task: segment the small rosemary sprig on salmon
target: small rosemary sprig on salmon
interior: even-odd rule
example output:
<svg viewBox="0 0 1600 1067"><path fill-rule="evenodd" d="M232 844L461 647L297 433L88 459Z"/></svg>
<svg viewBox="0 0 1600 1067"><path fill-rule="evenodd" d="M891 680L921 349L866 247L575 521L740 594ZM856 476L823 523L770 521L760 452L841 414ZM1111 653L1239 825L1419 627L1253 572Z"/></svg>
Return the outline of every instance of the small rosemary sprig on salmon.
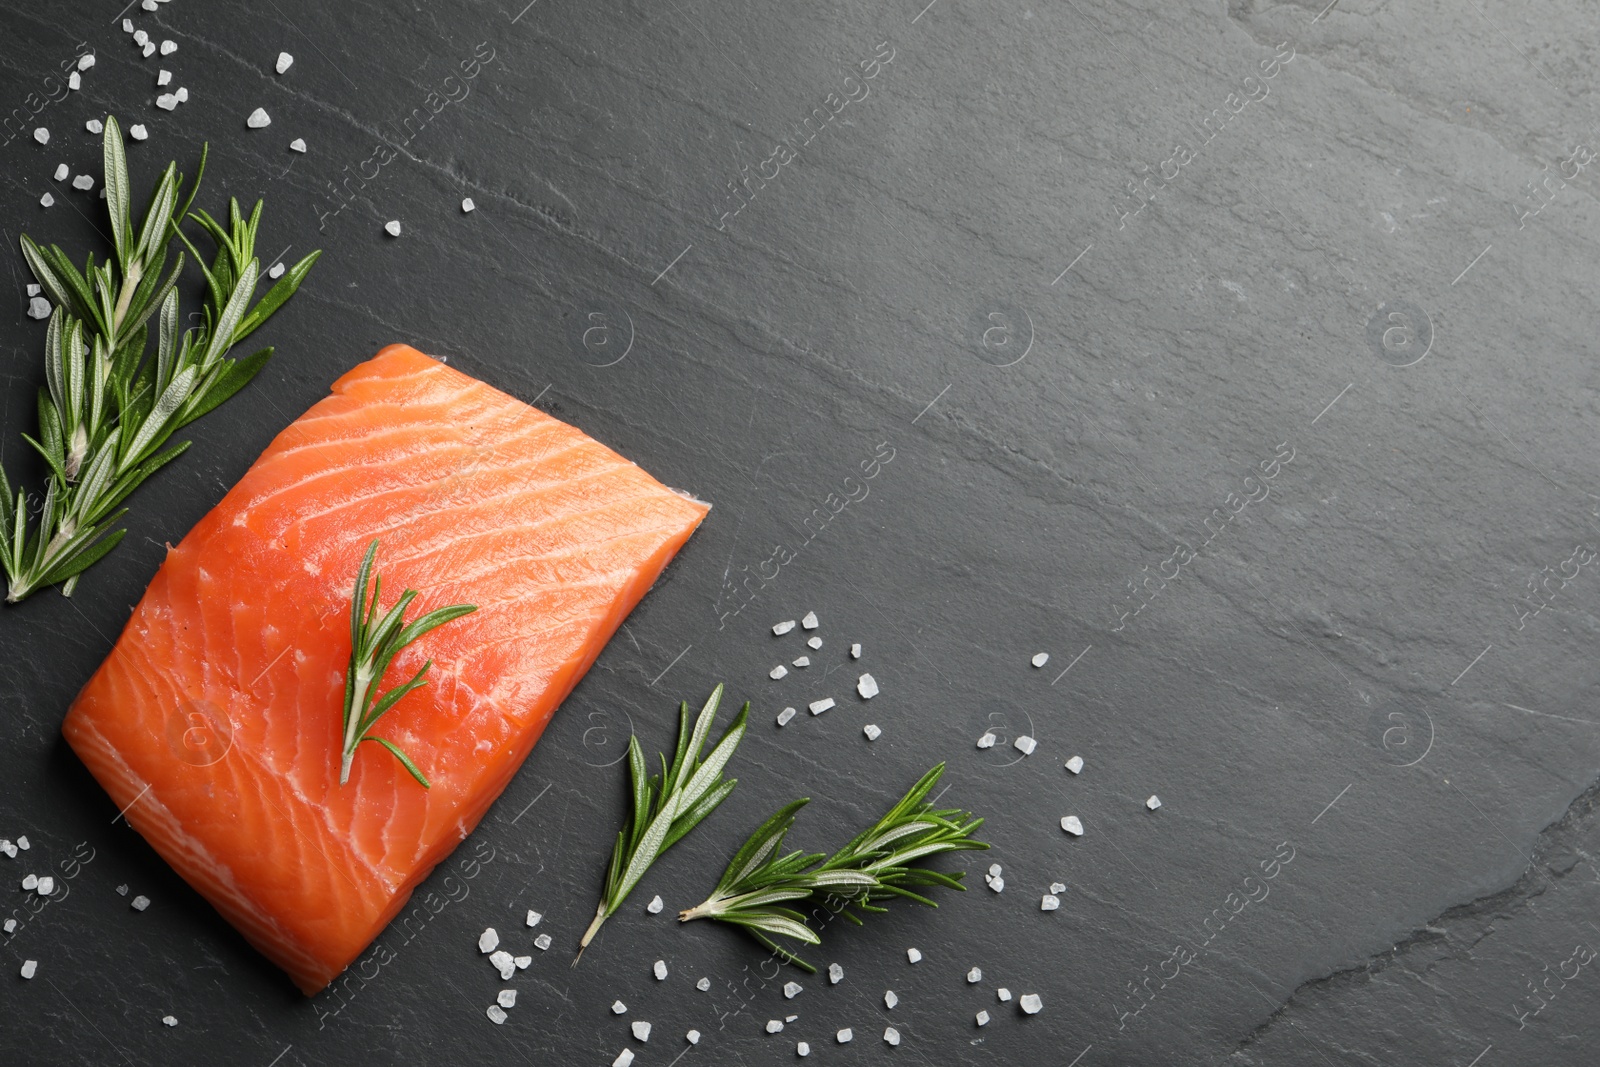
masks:
<svg viewBox="0 0 1600 1067"><path fill-rule="evenodd" d="M188 448L188 441L166 447L173 434L227 400L254 377L273 352L267 347L239 360L226 357L229 350L267 320L296 290L321 252L313 252L299 261L251 308L261 266L253 253L262 203L246 219L232 199L226 227L202 210L188 213L206 166L203 148L195 181L182 201L184 180L170 163L158 182L140 226L131 217L130 184L121 131L114 117L103 123L104 188L114 254L98 266L91 252L82 273L58 246L42 247L23 234L21 250L46 299L54 305L45 335L47 388L39 390L39 437L22 435L50 467L42 502L13 487L0 467L0 566L8 577L7 602L18 602L39 589L59 582L70 596L82 572L112 550L127 531L110 529L127 510L119 506L141 483ZM177 284L185 261L181 250L164 278L169 246L180 240L199 261L209 290L202 323L181 332ZM209 268L179 226L186 218L195 220L215 242L218 250ZM145 359L152 317L157 335L156 359Z"/></svg>
<svg viewBox="0 0 1600 1067"><path fill-rule="evenodd" d="M428 659L410 680L378 697L377 686L393 660L403 648L435 628L477 610L475 605L458 604L436 609L406 625L403 612L419 594L417 590L405 589L396 603L380 619L378 615L382 576L371 574L379 542L375 539L369 544L358 574L351 605L351 656L346 676L340 785L347 783L357 746L364 741L373 741L388 749L424 788L432 788L428 778L393 741L369 733L378 720L405 696L426 683L425 675L434 661ZM372 594L368 600L369 577Z"/></svg>
<svg viewBox="0 0 1600 1067"><path fill-rule="evenodd" d="M721 773L745 733L749 707L748 701L702 763L699 758L725 689L720 683L714 690L691 727L688 703L680 703L680 720L676 752L670 767L664 755L658 754L663 773L650 777L637 736L630 737L628 756L631 780L631 811L615 842L604 888L594 919L582 937L574 967L605 921L616 912L654 861L722 803L737 785L737 779L721 780Z"/></svg>

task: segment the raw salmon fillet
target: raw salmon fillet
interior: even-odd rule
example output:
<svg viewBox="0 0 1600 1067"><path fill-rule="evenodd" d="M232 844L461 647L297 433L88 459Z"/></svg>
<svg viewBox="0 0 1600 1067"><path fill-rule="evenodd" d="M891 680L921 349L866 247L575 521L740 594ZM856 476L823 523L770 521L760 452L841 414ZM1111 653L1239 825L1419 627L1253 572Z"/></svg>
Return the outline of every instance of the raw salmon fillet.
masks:
<svg viewBox="0 0 1600 1067"><path fill-rule="evenodd" d="M529 753L556 708L710 508L669 488L580 431L406 346L394 345L342 376L325 398L283 431L230 492L168 555L109 656L70 707L62 732L126 818L189 883L310 996L337 977L405 905L415 886L471 832ZM453 603L476 604L479 610L433 631L401 653L381 683L386 691L433 659L428 685L405 697L374 729L399 745L432 781L425 791L381 745L359 745L348 786L338 785L350 601L362 554L376 537L385 609L407 587L421 591L407 618Z"/></svg>

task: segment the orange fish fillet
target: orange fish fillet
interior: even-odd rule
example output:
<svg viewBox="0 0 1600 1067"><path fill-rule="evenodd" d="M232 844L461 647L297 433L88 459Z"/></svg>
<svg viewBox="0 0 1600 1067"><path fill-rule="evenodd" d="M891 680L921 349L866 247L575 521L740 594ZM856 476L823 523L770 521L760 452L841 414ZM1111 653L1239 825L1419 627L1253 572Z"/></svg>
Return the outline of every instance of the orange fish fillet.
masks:
<svg viewBox="0 0 1600 1067"><path fill-rule="evenodd" d="M574 428L406 346L394 345L340 378L331 394L283 431L223 500L169 553L108 658L80 693L63 724L65 737L137 831L253 944L310 996L339 975L406 904L414 888L471 832L534 746L552 713L708 511ZM382 687L404 681L432 657L429 684L404 698L374 729L410 755L433 783L427 791L381 745L359 745L348 786L338 785L350 601L361 556L376 537L385 608L406 588L421 590L407 617L452 603L476 604L478 611L431 632L396 658Z"/></svg>

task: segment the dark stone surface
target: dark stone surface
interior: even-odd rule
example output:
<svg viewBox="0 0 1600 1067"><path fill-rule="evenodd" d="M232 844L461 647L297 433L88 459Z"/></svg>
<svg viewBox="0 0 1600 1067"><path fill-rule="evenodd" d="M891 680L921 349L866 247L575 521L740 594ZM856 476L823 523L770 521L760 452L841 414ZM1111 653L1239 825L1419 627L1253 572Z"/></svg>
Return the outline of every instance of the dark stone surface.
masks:
<svg viewBox="0 0 1600 1067"><path fill-rule="evenodd" d="M631 1045L640 1063L788 1063L802 1039L823 1062L1127 1064L1547 1064L1588 1062L1597 1043L1595 804L1600 573L1563 562L1600 541L1594 310L1600 216L1578 146L1594 143L1596 22L1582 5L1321 3L771 4L206 4L181 0L129 18L180 49L145 61L101 5L7 5L0 17L0 103L20 109L83 41L99 56L83 85L0 144L0 230L91 248L101 202L50 180L57 162L98 175L98 142L82 124L109 109L152 132L129 152L138 183L213 146L203 206L266 197L261 255L327 250L305 289L264 331L278 356L246 393L191 429L195 448L136 496L127 541L67 600L52 592L0 612L0 837L27 833L34 848L1 864L19 930L1 940L0 1059L7 1063L607 1063ZM446 903L419 931L390 930L339 992L304 1001L133 834L57 735L64 708L104 655L164 553L343 369L401 339L571 421L716 509L575 693L486 822L424 888ZM865 821L936 760L949 760L945 801L979 810L995 850L970 862L972 891L828 934L817 959L847 969L787 1002L754 946L726 930L674 924L761 815L796 794L814 796L795 843L822 848ZM720 681L755 707L734 800L658 865L575 971L566 962L591 911L622 802L620 756L630 723L650 749L670 746L674 704ZM17 309L4 324L4 462L24 476L43 328L25 317L21 257L6 251ZM521 950L532 906L556 945L502 984L473 944L487 924ZM771 683L766 672L801 646L767 628L814 608L823 620L813 666ZM763 164L827 97L866 84L788 164ZM34 915L17 880L49 868L68 890ZM775 713L826 694L842 706L777 730ZM161 67L193 95L172 114L153 107ZM1037 1017L996 1002L998 985L1044 997ZM503 984L521 991L504 1027L483 1016ZM735 216L742 165L770 176ZM883 685L869 706L852 694L858 668ZM1037 901L1055 879L1070 886L1054 914ZM155 902L141 915L113 890L123 883ZM1003 895L978 878L990 861L1005 866ZM1550 606L1519 619L1541 577ZM628 1038L632 1019L655 1024L648 1045ZM828 494L868 493L833 515Z"/></svg>

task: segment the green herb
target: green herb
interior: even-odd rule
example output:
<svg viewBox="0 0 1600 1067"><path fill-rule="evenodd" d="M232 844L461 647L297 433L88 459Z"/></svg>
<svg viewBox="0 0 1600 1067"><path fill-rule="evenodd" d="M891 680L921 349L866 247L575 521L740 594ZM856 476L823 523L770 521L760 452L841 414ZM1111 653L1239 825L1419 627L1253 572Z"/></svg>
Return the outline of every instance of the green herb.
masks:
<svg viewBox="0 0 1600 1067"><path fill-rule="evenodd" d="M573 967L604 923L620 906L653 862L722 803L737 785L737 779L721 780L721 773L744 735L749 708L747 702L703 762L699 757L724 692L724 685L717 685L691 727L687 702L681 703L677 750L669 768L665 756L658 753L663 773L647 777L647 766L636 735L630 738L628 757L631 777L631 811L615 843L601 899L594 919L583 936Z"/></svg>
<svg viewBox="0 0 1600 1067"><path fill-rule="evenodd" d="M227 351L267 320L296 290L321 252L314 252L299 261L250 309L260 270L253 251L262 207L259 201L247 220L232 199L226 228L202 210L188 213L205 168L204 148L195 181L182 200L184 179L170 163L158 183L141 224L136 229L130 214L130 184L120 127L109 116L104 123L104 186L115 255L97 266L92 251L81 273L58 246L43 247L22 235L21 250L44 295L55 305L46 332L46 389L39 390L39 437L23 436L51 468L34 529L30 520L31 499L0 471L0 563L8 579L7 601L17 602L43 587L64 581L63 594L71 595L82 572L114 548L127 531L111 529L127 509L118 507L139 484L188 448L188 441L167 447L171 435L230 398L258 372L273 352L268 347L242 359L227 358ZM169 247L176 238L200 261L209 290L202 323L181 333L177 284L185 261L181 249L165 277ZM178 225L186 218L195 220L216 243L217 253L209 269ZM156 359L145 359L152 317L157 335Z"/></svg>
<svg viewBox="0 0 1600 1067"><path fill-rule="evenodd" d="M381 577L371 575L378 544L376 539L368 547L358 575L351 607L352 652L346 678L343 724L343 748L339 783L346 784L357 745L363 741L374 741L390 751L425 789L431 785L420 769L395 744L382 737L370 736L371 727L405 695L427 683L424 676L433 663L430 657L410 680L379 697L375 688L400 650L436 627L477 610L475 605L458 604L437 609L406 625L403 613L419 592L408 588L382 618L378 618ZM371 576L371 598L366 597Z"/></svg>
<svg viewBox="0 0 1600 1067"><path fill-rule="evenodd" d="M863 920L851 911L886 912L877 902L901 898L935 908L937 903L913 889L940 885L962 891L961 872L946 874L919 865L928 856L959 850L984 850L990 846L971 836L985 821L959 809L936 809L923 800L945 770L943 762L926 773L889 812L831 856L794 851L781 855L784 839L807 799L795 800L770 817L736 853L711 896L699 906L680 913L680 921L707 918L742 926L778 956L814 974L816 969L772 938L780 937L808 944L822 943L803 913L782 905L820 896L828 900L831 909L860 926Z"/></svg>

